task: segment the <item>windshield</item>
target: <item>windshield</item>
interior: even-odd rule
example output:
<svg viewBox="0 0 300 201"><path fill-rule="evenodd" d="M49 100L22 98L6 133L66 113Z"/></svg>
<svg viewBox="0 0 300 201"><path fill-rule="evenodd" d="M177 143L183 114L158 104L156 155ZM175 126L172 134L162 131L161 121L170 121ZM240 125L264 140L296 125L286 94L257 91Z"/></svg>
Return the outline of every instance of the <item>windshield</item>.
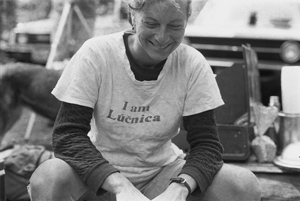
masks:
<svg viewBox="0 0 300 201"><path fill-rule="evenodd" d="M272 0L271 1L265 0L209 0L196 19L194 23L198 25L213 26L222 26L241 27L250 26L263 27L296 28L300 28L300 1L292 1L278 0L280 1Z"/></svg>

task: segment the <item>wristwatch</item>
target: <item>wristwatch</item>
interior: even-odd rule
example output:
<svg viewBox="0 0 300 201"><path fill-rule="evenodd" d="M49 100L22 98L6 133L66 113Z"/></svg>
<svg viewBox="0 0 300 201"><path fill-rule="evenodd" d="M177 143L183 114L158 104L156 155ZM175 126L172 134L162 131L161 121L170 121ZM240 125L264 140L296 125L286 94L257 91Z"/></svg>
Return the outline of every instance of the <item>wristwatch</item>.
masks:
<svg viewBox="0 0 300 201"><path fill-rule="evenodd" d="M171 178L170 180L171 182L170 183L174 182L177 183L184 185L188 190L188 197L191 193L191 188L187 182L186 179L185 179L181 177L177 177L175 178Z"/></svg>

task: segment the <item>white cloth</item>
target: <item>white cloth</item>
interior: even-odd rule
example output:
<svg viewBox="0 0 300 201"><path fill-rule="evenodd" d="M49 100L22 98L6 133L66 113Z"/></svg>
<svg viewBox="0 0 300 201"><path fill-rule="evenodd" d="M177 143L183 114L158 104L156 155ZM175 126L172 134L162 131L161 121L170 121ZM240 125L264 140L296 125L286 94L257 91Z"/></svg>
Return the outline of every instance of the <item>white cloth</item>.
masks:
<svg viewBox="0 0 300 201"><path fill-rule="evenodd" d="M130 66L125 50L122 32L89 39L70 61L52 93L60 100L66 102L94 108L94 116L89 135L93 143L102 154L104 158L122 172L133 182L149 178L156 174L161 166L169 164L179 157L184 157L183 152L175 145L170 140L178 134L181 117L198 113L215 108L223 104L212 70L204 58L197 50L182 44L169 56L157 80L140 82L136 80Z"/></svg>

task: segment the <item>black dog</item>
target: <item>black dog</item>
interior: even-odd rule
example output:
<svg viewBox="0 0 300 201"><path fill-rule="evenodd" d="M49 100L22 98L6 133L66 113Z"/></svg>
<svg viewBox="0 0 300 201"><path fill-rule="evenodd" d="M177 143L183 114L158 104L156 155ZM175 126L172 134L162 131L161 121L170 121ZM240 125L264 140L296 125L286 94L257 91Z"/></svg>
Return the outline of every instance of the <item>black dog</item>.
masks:
<svg viewBox="0 0 300 201"><path fill-rule="evenodd" d="M23 107L27 107L36 113L53 121L55 120L59 107L60 103L51 93L59 78L61 76L62 70L51 70L47 69L43 66L24 63L9 63L4 65L0 65L0 136L0 144L5 134L17 121L21 117Z"/></svg>

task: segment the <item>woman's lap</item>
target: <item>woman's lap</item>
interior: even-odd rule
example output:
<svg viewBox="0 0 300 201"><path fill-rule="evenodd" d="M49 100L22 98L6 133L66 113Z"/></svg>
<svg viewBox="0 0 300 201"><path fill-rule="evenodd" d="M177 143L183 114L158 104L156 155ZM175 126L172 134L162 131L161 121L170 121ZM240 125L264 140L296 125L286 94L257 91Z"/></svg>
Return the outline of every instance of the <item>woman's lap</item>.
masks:
<svg viewBox="0 0 300 201"><path fill-rule="evenodd" d="M159 173L159 174L146 184L147 185L141 184L137 184L136 186L144 195L150 199L152 199L163 192L168 186L170 182L170 178L175 177L178 175L181 169L185 162L184 160L180 159L178 159L178 160L164 167ZM97 198L90 192L89 196L88 197L90 198L84 198L90 201L115 201L115 196L109 193L107 193L102 196L97 197Z"/></svg>
<svg viewBox="0 0 300 201"><path fill-rule="evenodd" d="M254 174L247 169L232 165L224 164L220 170L215 176L213 181L210 186L206 189L204 193L200 193L200 189L198 187L187 199L187 201L199 201L206 200L221 201L228 200L232 201L237 200L249 201L260 200L260 185L257 179ZM179 174L181 169L185 162L184 160L179 160L163 168L161 172L144 187L140 189L143 194L151 200L164 191L168 187L170 180L170 178L175 177ZM103 199L106 201L114 201L114 199Z"/></svg>
<svg viewBox="0 0 300 201"><path fill-rule="evenodd" d="M29 194L35 199L32 200L40 200L45 199L45 197L50 195L39 195L38 191L43 193L51 191L56 191L52 193L63 194L66 198L58 197L56 199L72 201L75 200L82 201L86 200L91 201L115 201L114 195L107 193L101 196L97 196L85 186L73 169L65 162L59 159L50 159L44 163L39 166L33 174L30 180L28 187ZM135 185L149 198L153 198L162 193L166 189L170 181L171 177L177 176L183 165L185 161L181 159L176 161L171 164L164 167L157 176L150 181L146 185L140 184ZM63 180L68 180L68 184L58 184ZM66 188L67 185L73 185L69 187L71 188ZM64 186L64 188L60 188L59 186ZM67 176L70 179L66 179ZM38 186L39 190L36 190ZM66 194L70 194L67 197Z"/></svg>
<svg viewBox="0 0 300 201"><path fill-rule="evenodd" d="M57 197L53 200L61 200L72 201L76 200L81 201L115 201L115 196L108 193L98 197L86 187L71 167L59 159L50 159L38 167L32 176L30 182L35 184L29 185L29 191L32 196L33 200L46 200L44 196L54 196L47 193L50 195L37 195L39 191L43 193L51 191L54 193L61 194L65 198ZM199 193L195 192L186 200L190 201L199 200L224 200L225 196L229 201L232 194L234 199L237 194L246 194L250 187L252 189L259 183L255 181L255 176L253 176L251 172L243 168L224 164L220 171L216 175L214 181L199 198L192 196ZM184 160L180 159L164 167L159 174L145 185L137 185L137 188L141 190L142 193L150 199L152 199L163 192L168 186L171 178L177 176L185 162ZM60 170L56 171L52 169L58 166L52 163L59 163ZM64 183L57 184L61 180L67 180L68 184ZM35 190L37 186L40 190ZM254 194L256 189L252 190ZM251 191L247 193L250 195Z"/></svg>

